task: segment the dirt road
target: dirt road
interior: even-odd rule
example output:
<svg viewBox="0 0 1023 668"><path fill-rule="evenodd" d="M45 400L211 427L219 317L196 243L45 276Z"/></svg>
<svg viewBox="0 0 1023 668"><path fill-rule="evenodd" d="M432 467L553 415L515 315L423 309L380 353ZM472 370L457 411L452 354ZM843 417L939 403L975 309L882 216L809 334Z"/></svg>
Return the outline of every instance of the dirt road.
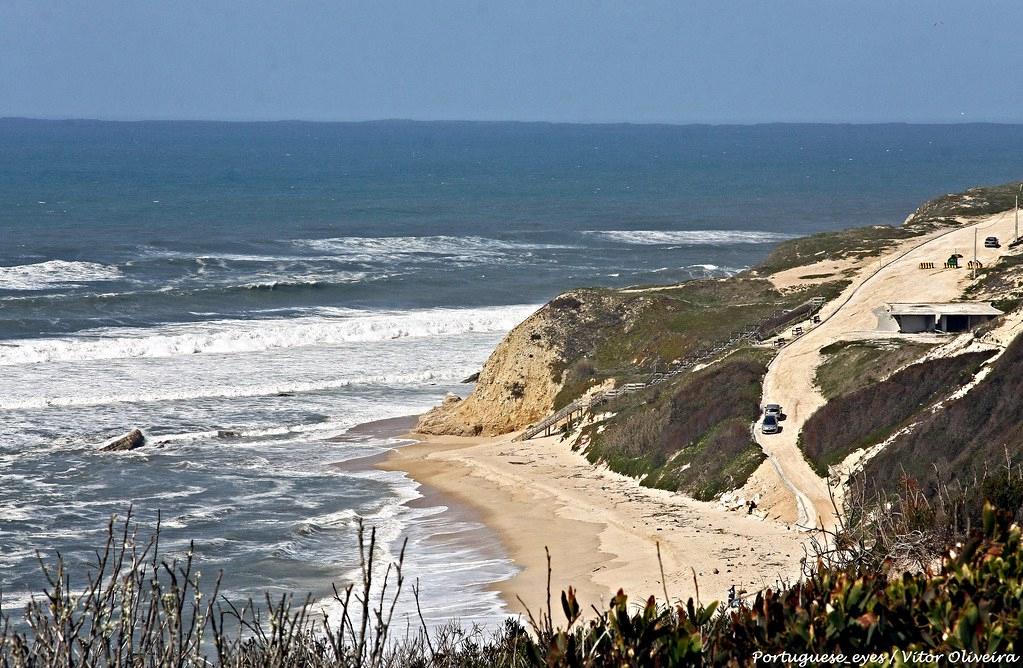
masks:
<svg viewBox="0 0 1023 668"><path fill-rule="evenodd" d="M824 308L822 323L782 348L770 365L764 381L763 403L781 403L786 414L781 434L765 435L757 429L756 438L775 469L794 497L799 524L805 527L834 526L834 512L826 481L815 473L797 446L798 435L809 416L825 402L814 382L816 370L821 361L820 349L840 340L863 337L876 328L876 317L872 310L888 302L944 302L958 299L971 278L969 269L942 269L945 260L955 252L963 254L962 264L973 257L975 232L978 240L977 259L987 266L1004 253L1013 233L1013 211L982 218L964 226L922 237L868 263L839 298ZM1004 245L998 249L983 249L983 238L997 235ZM933 262L937 269L920 270L920 262Z"/></svg>

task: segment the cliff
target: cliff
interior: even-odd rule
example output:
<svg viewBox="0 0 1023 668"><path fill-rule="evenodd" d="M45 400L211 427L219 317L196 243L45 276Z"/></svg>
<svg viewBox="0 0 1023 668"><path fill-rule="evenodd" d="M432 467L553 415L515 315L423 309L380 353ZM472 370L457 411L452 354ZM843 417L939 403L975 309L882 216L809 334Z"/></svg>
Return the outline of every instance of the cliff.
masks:
<svg viewBox="0 0 1023 668"><path fill-rule="evenodd" d="M551 412L567 378L567 363L592 350L607 331L626 329L642 306L641 300L621 300L611 290L576 290L564 294L548 303L512 330L498 346L482 368L473 392L464 401L451 396L441 405L422 416L416 428L418 433L469 436L502 434L524 428Z"/></svg>

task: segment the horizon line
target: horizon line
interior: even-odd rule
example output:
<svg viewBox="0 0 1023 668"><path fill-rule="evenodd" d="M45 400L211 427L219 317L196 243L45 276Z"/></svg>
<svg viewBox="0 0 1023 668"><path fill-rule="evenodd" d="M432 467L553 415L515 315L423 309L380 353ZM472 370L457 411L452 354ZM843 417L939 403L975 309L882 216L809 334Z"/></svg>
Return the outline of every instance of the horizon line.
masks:
<svg viewBox="0 0 1023 668"><path fill-rule="evenodd" d="M12 115L0 117L0 122L81 123L98 123L121 124L148 123L235 124L319 124L323 125L394 124L467 124L490 125L505 124L567 126L636 126L659 127L739 127L815 125L820 126L878 126L895 125L918 126L950 126L991 125L1014 126L1023 125L1023 119L1017 121L967 120L918 121L896 120L854 121L824 120L819 121L801 120L727 121L723 122L701 121L605 121L494 119L463 119L451 118L423 119L392 117L340 120L315 120L296 118L266 119L169 118L115 118L64 116L35 116Z"/></svg>

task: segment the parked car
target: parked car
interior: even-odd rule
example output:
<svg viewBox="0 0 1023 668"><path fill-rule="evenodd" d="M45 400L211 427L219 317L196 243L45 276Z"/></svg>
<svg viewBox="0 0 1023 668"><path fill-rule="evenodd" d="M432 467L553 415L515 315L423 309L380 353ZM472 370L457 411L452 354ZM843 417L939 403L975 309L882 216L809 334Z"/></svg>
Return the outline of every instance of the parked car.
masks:
<svg viewBox="0 0 1023 668"><path fill-rule="evenodd" d="M764 416L769 415L777 417L780 420L782 416L782 407L777 404L766 404L764 407Z"/></svg>
<svg viewBox="0 0 1023 668"><path fill-rule="evenodd" d="M761 430L763 434L777 434L780 430L779 422L777 417L773 415L765 415L761 425Z"/></svg>
<svg viewBox="0 0 1023 668"><path fill-rule="evenodd" d="M994 236L990 236L985 238L984 243L985 248L999 248L1000 244L998 238Z"/></svg>

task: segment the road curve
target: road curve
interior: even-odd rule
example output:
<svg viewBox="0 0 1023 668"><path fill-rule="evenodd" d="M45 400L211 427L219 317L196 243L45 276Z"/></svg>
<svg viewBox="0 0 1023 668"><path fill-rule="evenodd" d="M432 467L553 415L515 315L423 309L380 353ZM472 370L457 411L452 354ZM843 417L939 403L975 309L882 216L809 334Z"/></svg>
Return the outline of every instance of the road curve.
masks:
<svg viewBox="0 0 1023 668"><path fill-rule="evenodd" d="M932 262L939 268L954 251L972 259L975 229L979 237L995 235L1006 244L1013 234L1013 212L1009 211L982 218L965 225L929 235L880 257L872 272L859 275L837 300L825 306L821 323L781 349L769 365L763 384L763 403L782 404L786 416L781 434L765 435L756 430L756 439L781 479L794 496L799 526L807 528L833 528L835 522L834 509L826 480L815 473L797 445L799 433L809 416L825 403L814 381L821 349L839 340L868 336L877 325L873 309L887 302L931 302L952 301L958 298L971 277L968 269L919 270L919 262ZM978 248L977 258L987 266L1007 250L1005 245L999 249Z"/></svg>

